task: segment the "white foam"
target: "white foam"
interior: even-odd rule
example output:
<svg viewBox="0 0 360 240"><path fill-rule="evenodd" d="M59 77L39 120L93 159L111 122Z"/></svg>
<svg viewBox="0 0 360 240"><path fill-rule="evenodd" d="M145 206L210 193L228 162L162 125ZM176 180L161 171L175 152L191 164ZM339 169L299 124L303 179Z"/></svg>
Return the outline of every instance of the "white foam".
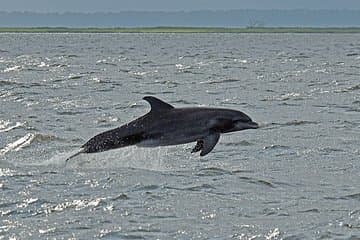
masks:
<svg viewBox="0 0 360 240"><path fill-rule="evenodd" d="M10 126L11 122L6 120L7 121L1 120L0 121L0 133L3 132L7 132L11 130L24 125L24 123L16 122L14 125Z"/></svg>
<svg viewBox="0 0 360 240"><path fill-rule="evenodd" d="M176 64L175 63L175 67L179 70L191 69L190 68L192 67L190 65Z"/></svg>
<svg viewBox="0 0 360 240"><path fill-rule="evenodd" d="M9 67L3 70L4 74L5 73L13 71L20 69L20 66L12 66L14 67Z"/></svg>
<svg viewBox="0 0 360 240"><path fill-rule="evenodd" d="M36 66L40 67L49 67L49 65L44 62L39 62L41 63Z"/></svg>
<svg viewBox="0 0 360 240"><path fill-rule="evenodd" d="M129 74L137 76L143 76L149 73L151 72L143 71L144 72L138 71L130 71Z"/></svg>
<svg viewBox="0 0 360 240"><path fill-rule="evenodd" d="M248 63L248 60L244 59L234 59L234 62L245 63L243 64Z"/></svg>
<svg viewBox="0 0 360 240"><path fill-rule="evenodd" d="M4 120L0 120L0 132L3 128L4 130L10 123L10 121Z"/></svg>
<svg viewBox="0 0 360 240"><path fill-rule="evenodd" d="M18 151L23 148L31 144L31 143L35 138L36 135L33 133L27 133L26 135L17 140L12 143L7 144L3 149L0 149L0 155L3 155L10 151Z"/></svg>

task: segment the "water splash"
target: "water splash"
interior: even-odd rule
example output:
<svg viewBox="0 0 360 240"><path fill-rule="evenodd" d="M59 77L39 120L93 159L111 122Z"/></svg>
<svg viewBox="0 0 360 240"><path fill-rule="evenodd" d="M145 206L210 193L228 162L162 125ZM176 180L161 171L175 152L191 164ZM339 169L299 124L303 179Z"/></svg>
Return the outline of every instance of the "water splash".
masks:
<svg viewBox="0 0 360 240"><path fill-rule="evenodd" d="M31 144L31 143L35 138L36 135L33 133L27 133L27 134L19 139L12 143L7 144L3 149L0 149L0 155L3 155L11 151L18 151L23 148Z"/></svg>
<svg viewBox="0 0 360 240"><path fill-rule="evenodd" d="M173 168L172 164L168 161L173 158L178 151L178 147L171 146L167 147L144 148L142 147L131 146L124 148L99 153L89 154L84 153L69 160L67 164L65 164L66 160L71 156L77 153L78 149L68 152L57 153L52 157L40 163L40 165L48 165L63 166L67 168L99 168L103 169L124 168L135 168L159 171L165 171Z"/></svg>
<svg viewBox="0 0 360 240"><path fill-rule="evenodd" d="M24 126L24 123L17 122L14 124L12 126L10 121L8 121L0 120L0 133L3 132L7 132L14 129L19 127Z"/></svg>

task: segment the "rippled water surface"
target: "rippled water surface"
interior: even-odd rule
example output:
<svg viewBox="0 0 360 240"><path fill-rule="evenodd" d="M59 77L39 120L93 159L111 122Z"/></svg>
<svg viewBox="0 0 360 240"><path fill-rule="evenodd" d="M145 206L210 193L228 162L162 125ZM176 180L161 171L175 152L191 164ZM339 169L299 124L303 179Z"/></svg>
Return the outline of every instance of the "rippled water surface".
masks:
<svg viewBox="0 0 360 240"><path fill-rule="evenodd" d="M0 34L0 239L199 239L360 239L360 35L333 34ZM195 144L157 148L144 148L130 147L98 154L81 155L64 166L65 158L91 137L100 132L116 127L146 113L150 107L141 98L146 95L154 95L176 106L205 106L231 108L243 111L262 124L263 128L222 135L214 151L202 158L190 153Z"/></svg>

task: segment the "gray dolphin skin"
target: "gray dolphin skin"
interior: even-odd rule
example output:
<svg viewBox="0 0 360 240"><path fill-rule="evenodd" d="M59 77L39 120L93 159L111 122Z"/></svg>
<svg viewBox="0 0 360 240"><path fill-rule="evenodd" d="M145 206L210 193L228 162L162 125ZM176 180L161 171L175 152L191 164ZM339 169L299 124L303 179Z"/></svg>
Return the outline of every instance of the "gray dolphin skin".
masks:
<svg viewBox="0 0 360 240"><path fill-rule="evenodd" d="M146 114L120 127L96 135L83 145L80 151L66 160L66 162L70 159L82 153L95 153L128 146L133 145L145 147L152 147L174 145L196 142L196 146L193 148L192 153L200 151L200 156L204 156L213 150L219 139L221 133L226 133L248 129L255 129L259 127L257 123L252 121L250 117L240 111L228 109L199 107L181 108L176 108L169 104L159 99L152 96L147 96L142 98L151 104L151 110Z"/></svg>

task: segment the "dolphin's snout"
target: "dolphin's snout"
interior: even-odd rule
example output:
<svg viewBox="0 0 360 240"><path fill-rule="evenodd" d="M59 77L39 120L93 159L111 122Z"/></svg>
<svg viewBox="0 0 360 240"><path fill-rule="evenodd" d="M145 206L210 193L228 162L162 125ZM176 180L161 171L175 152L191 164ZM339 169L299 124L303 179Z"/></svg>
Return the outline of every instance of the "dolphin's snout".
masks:
<svg viewBox="0 0 360 240"><path fill-rule="evenodd" d="M243 122L237 122L235 123L235 127L237 131L241 130L250 129L255 129L259 128L259 124L250 120L251 121Z"/></svg>
<svg viewBox="0 0 360 240"><path fill-rule="evenodd" d="M260 127L261 126L257 123L252 121L248 123L249 128L254 129L256 129Z"/></svg>

